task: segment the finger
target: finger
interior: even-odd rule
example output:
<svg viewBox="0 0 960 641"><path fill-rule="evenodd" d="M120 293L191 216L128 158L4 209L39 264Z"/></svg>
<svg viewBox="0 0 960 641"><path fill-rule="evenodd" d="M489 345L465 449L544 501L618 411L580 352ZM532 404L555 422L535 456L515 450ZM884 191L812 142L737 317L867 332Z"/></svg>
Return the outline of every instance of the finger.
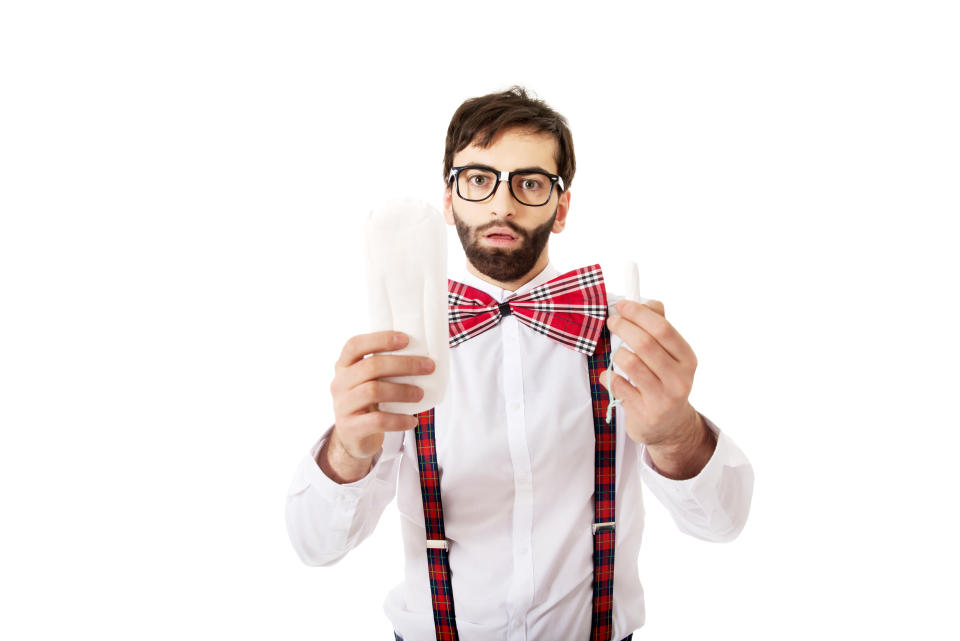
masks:
<svg viewBox="0 0 960 641"><path fill-rule="evenodd" d="M622 346L613 354L613 361L627 376L630 382L644 394L656 393L662 386L662 382L657 376L638 355L631 352Z"/></svg>
<svg viewBox="0 0 960 641"><path fill-rule="evenodd" d="M378 411L374 411L353 417L352 428L370 434L382 432L393 432L414 429L419 422L418 417L405 414Z"/></svg>
<svg viewBox="0 0 960 641"><path fill-rule="evenodd" d="M661 316L665 317L665 310L664 305L661 301L653 300L652 299L640 304L648 307L657 313Z"/></svg>
<svg viewBox="0 0 960 641"><path fill-rule="evenodd" d="M693 351L687 342L665 317L662 313L663 305L658 301L651 301L646 304L641 304L631 301L622 301L616 306L621 318L627 320L641 328L657 340L674 360L686 363L694 360ZM649 303L656 303L652 308Z"/></svg>
<svg viewBox="0 0 960 641"><path fill-rule="evenodd" d="M364 359L345 369L342 375L342 385L349 390L365 382L386 377L423 375L432 372L435 368L432 359L423 356L379 354Z"/></svg>
<svg viewBox="0 0 960 641"><path fill-rule="evenodd" d="M615 306L618 314L624 315L624 309L634 309L638 306L646 306L661 316L665 317L665 310L664 305L661 301L650 299L642 303L641 303L627 299L624 299L617 302Z"/></svg>
<svg viewBox="0 0 960 641"><path fill-rule="evenodd" d="M612 332L623 339L626 344L661 381L669 374L671 368L676 368L678 363L670 353L652 336L642 328L623 317L614 317L607 320Z"/></svg>
<svg viewBox="0 0 960 641"><path fill-rule="evenodd" d="M421 387L413 385L374 380L362 384L340 396L338 405L335 409L335 413L340 416L366 411L376 411L378 402L417 402L422 399L424 393Z"/></svg>
<svg viewBox="0 0 960 641"><path fill-rule="evenodd" d="M624 405L628 403L633 404L642 402L643 394L626 379L613 371L611 379L611 388L614 398L623 400ZM601 375L600 379L603 386L607 389L607 371L613 370L605 370Z"/></svg>
<svg viewBox="0 0 960 641"><path fill-rule="evenodd" d="M352 336L345 344L335 367L348 367L361 360L368 354L397 350L408 344L408 337L401 332L386 331Z"/></svg>

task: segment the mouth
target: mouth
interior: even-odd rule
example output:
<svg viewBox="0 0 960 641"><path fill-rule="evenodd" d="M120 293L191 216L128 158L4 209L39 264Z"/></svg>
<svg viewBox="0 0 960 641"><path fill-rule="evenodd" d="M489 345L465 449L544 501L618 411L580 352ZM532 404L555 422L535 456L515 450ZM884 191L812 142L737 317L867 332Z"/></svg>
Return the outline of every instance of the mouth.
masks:
<svg viewBox="0 0 960 641"><path fill-rule="evenodd" d="M506 236L500 235L488 235L483 238L490 244L496 246L509 246L513 245L517 243L518 239Z"/></svg>
<svg viewBox="0 0 960 641"><path fill-rule="evenodd" d="M484 234L483 238L491 244L499 246L504 246L513 244L519 240L517 236L511 232L503 228L496 228Z"/></svg>

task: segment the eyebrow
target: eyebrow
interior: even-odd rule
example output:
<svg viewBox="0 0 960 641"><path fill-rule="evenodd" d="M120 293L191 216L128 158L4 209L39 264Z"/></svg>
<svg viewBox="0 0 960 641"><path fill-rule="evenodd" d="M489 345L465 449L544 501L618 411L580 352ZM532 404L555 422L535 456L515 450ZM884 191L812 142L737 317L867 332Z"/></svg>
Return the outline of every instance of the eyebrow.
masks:
<svg viewBox="0 0 960 641"><path fill-rule="evenodd" d="M535 172L539 172L552 175L553 173L541 167L536 166L521 168L514 170L514 173Z"/></svg>
<svg viewBox="0 0 960 641"><path fill-rule="evenodd" d="M530 166L516 169L509 173L523 173L538 172L550 175L554 175L553 173L539 166ZM500 171L488 165L480 163L467 163L465 166L483 168L494 172L498 172Z"/></svg>

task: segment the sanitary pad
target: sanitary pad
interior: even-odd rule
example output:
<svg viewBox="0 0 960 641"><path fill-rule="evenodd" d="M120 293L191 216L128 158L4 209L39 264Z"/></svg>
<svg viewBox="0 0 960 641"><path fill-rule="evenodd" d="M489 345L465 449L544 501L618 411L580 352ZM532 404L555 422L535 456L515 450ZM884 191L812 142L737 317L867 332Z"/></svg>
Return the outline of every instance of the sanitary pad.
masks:
<svg viewBox="0 0 960 641"><path fill-rule="evenodd" d="M428 203L411 199L391 200L371 212L365 224L368 294L371 331L397 330L408 335L410 340L406 347L390 354L409 354L429 357L436 363L435 371L426 375L391 377L384 380L416 385L424 389L424 398L416 403L386 402L379 404L380 410L411 415L436 406L443 399L449 372L449 336L447 314L447 256L445 223L440 213Z"/></svg>

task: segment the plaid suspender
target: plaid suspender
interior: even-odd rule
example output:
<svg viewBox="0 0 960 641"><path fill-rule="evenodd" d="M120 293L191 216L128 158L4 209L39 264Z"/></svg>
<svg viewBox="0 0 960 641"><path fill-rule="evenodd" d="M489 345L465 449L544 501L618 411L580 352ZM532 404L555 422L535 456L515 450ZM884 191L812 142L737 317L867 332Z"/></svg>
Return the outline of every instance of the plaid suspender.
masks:
<svg viewBox="0 0 960 641"><path fill-rule="evenodd" d="M610 641L612 633L612 613L615 535L615 488L616 424L615 417L609 425L604 421L609 401L606 391L599 382L602 374L610 365L610 331L604 326L594 354L587 356L595 436L595 479L593 535L594 545L594 569L591 641ZM417 414L419 421L415 433L426 532L428 568L436 636L436 641L458 641L450 577L448 544L445 538L440 490L440 476L437 464L434 425L434 409Z"/></svg>
<svg viewBox="0 0 960 641"><path fill-rule="evenodd" d="M609 331L605 325L596 350L588 359L595 437L595 484L593 538L594 542L593 617L591 632L591 641L610 641L612 634L612 615L615 539L615 476L616 454L616 424L615 413L609 425L605 420L609 399L607 392L600 382L601 375L610 365L610 338Z"/></svg>
<svg viewBox="0 0 960 641"><path fill-rule="evenodd" d="M440 490L440 477L437 462L434 427L434 409L430 409L417 414L419 421L415 431L421 489L426 530L428 570L436 635L436 641L458 641L451 585L447 543L445 538Z"/></svg>

